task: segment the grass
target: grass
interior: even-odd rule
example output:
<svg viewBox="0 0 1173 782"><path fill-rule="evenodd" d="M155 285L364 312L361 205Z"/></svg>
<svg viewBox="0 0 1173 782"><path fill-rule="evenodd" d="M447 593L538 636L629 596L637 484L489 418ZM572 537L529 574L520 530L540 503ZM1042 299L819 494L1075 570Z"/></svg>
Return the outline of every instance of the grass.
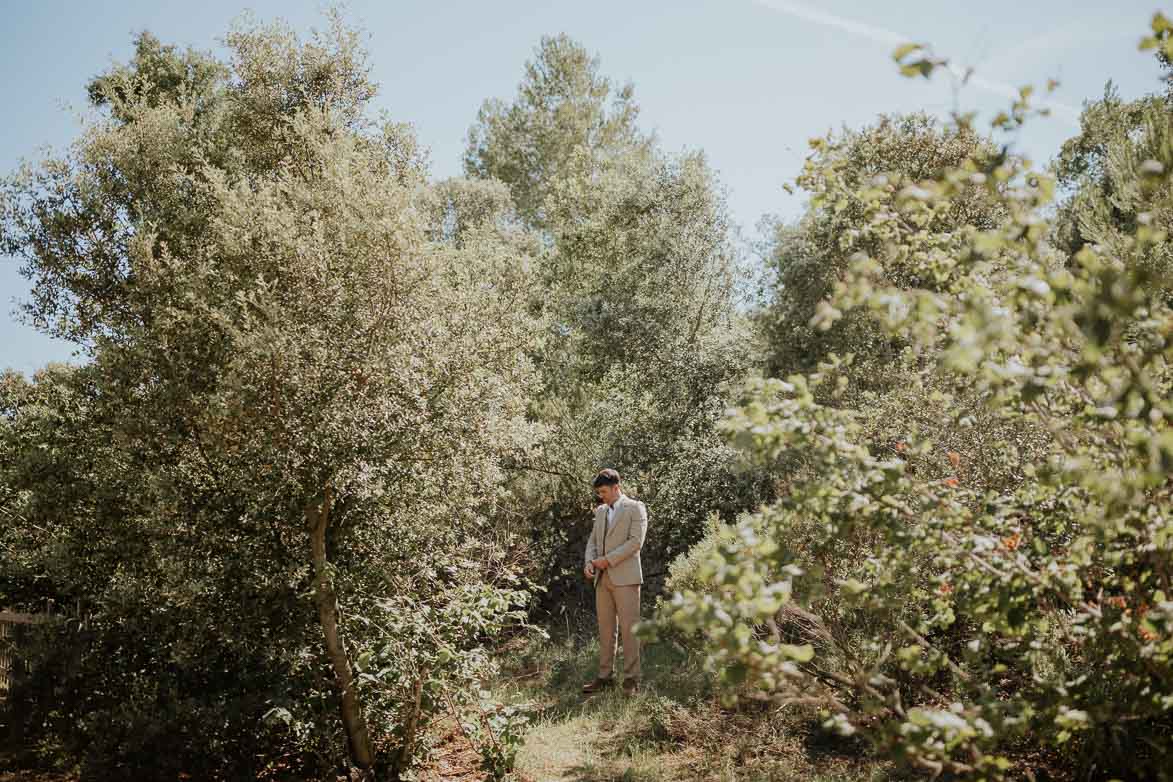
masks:
<svg viewBox="0 0 1173 782"><path fill-rule="evenodd" d="M617 686L592 696L581 695L580 686L596 674L598 643L569 635L561 640L532 642L506 650L502 672L492 687L495 697L506 703L528 703L532 709L531 725L517 759L517 777L528 782L672 782L687 780L731 782L799 780L803 782L858 782L892 779L890 767L868 756L862 745L826 735L807 713L783 712L753 702L728 711L720 707L711 677L703 671L697 655L668 639L643 647L643 686L638 694L626 698Z"/></svg>

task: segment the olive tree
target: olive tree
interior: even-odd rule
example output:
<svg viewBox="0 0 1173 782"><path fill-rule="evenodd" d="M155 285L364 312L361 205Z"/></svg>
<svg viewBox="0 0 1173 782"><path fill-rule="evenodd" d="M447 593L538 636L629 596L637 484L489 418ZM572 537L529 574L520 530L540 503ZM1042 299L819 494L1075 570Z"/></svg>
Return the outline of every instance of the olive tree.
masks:
<svg viewBox="0 0 1173 782"><path fill-rule="evenodd" d="M64 155L6 179L0 233L4 251L21 257L33 285L30 320L81 345L90 359L66 384L83 392L101 459L71 478L64 493L34 466L5 475L7 490L70 554L42 563L55 589L80 599L94 618L77 691L94 693L56 723L106 765L205 766L260 771L289 750L308 763L331 763L339 736L355 765L398 772L408 764L429 714L442 707L452 681L467 682L487 663L479 642L511 620L521 600L490 518L502 480L500 461L531 440L523 406L532 375L525 350L532 333L528 272L517 242L474 221L457 241L428 220L433 196L414 138L404 125L368 119L366 106L375 92L357 36L334 16L328 29L304 43L285 27L246 21L228 34L229 63L139 37L134 61L93 80L89 94L104 113ZM30 455L40 443L21 434L27 415L13 407L5 447ZM119 519L94 539L99 519ZM96 740L102 719L118 727ZM106 552L81 560L82 547ZM153 716L151 703L172 703Z"/></svg>

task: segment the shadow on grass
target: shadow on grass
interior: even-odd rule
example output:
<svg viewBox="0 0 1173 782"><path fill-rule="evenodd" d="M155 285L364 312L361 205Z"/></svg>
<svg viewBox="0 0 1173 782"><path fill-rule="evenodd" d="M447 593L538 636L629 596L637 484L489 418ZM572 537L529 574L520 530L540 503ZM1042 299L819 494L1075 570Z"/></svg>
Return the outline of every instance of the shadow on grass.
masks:
<svg viewBox="0 0 1173 782"><path fill-rule="evenodd" d="M519 680L519 692L537 696L541 706L533 716L546 720L559 720L573 715L596 714L619 711L626 700L664 697L681 704L693 703L712 696L712 683L684 648L674 642L665 640L644 645L641 651L643 675L640 692L633 696L624 696L618 682L597 694L587 695L581 692L582 685L597 676L598 654L597 640L573 637L531 653L525 661L546 673Z"/></svg>
<svg viewBox="0 0 1173 782"><path fill-rule="evenodd" d="M864 757L868 755L870 748L866 741L857 737L846 737L835 734L821 728L817 721L811 720L802 725L801 744L809 760L815 762L839 758L846 759Z"/></svg>

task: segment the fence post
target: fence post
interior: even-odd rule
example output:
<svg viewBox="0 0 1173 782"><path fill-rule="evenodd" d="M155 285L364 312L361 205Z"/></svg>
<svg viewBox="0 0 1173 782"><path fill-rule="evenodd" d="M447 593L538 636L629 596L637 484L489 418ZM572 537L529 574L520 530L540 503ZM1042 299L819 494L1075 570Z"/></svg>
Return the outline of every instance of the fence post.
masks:
<svg viewBox="0 0 1173 782"><path fill-rule="evenodd" d="M18 658L16 652L17 634L16 627L22 625L33 625L49 622L58 617L50 613L23 613L4 608L0 613L0 700L6 700L14 682Z"/></svg>

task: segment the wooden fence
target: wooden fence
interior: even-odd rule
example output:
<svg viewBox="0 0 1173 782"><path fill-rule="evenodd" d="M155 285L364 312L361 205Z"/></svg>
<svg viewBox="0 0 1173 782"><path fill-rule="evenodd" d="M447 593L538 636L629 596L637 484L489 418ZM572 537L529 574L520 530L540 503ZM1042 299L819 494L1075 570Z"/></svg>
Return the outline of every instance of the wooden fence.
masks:
<svg viewBox="0 0 1173 782"><path fill-rule="evenodd" d="M20 672L21 661L17 649L19 630L22 626L41 624L57 620L61 616L47 611L42 613L25 613L6 609L0 611L0 700L5 699Z"/></svg>

